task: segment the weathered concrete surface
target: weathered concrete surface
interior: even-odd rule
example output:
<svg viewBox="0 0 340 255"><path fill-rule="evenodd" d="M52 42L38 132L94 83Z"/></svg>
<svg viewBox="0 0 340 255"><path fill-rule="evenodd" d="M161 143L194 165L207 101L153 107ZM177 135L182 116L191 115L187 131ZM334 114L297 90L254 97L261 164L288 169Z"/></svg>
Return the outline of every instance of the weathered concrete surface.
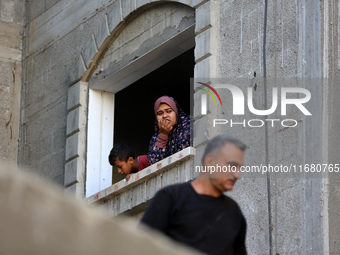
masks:
<svg viewBox="0 0 340 255"><path fill-rule="evenodd" d="M44 181L32 175L26 174L14 167L1 162L0 167L0 253L17 255L22 254L75 254L95 254L174 254L174 248L177 254L199 254L199 253L178 245L164 237L152 238L144 232L142 228L137 228L135 223L123 218L112 218L97 209L88 207L74 198L64 196L62 192Z"/></svg>
<svg viewBox="0 0 340 255"><path fill-rule="evenodd" d="M239 137L248 145L246 164L253 165L266 164L266 160L273 165L279 165L321 163L335 163L335 156L329 157L339 150L339 146L335 144L338 122L338 114L331 110L338 104L333 101L327 106L324 102L336 95L337 91L334 86L338 81L327 85L327 81L312 79L304 83L302 79L330 77L322 73L322 67L330 65L335 69L335 64L328 60L338 49L338 43L330 42L327 46L321 44L325 40L334 40L334 34L326 35L321 27L323 22L332 28L335 34L334 24L326 20L328 15L337 15L337 7L329 7L326 15L322 16L323 3L319 1L292 1L288 2L268 1L268 13L266 47L266 56L267 76L276 80L268 79L268 93L275 87L293 86L287 78L294 77L302 78L299 87L303 86L310 90L313 96L313 104L308 105L313 113L312 119L292 112L285 116L274 114L270 117L279 119L290 118L299 119L297 128L270 128L267 134L263 128L240 128L220 127L220 133L227 133ZM291 252L301 254L327 254L330 243L333 254L339 253L338 237L334 233L339 221L338 206L338 179L329 179L329 184L322 174L315 178L276 178L270 174L270 178L244 179L239 182L232 194L242 204L242 208L250 225L247 243L253 254L264 254L264 250L268 251L272 242L272 254L286 254ZM258 77L263 77L263 44L264 4L258 1L226 1L221 3L221 25L219 75L231 84L233 80L246 90L250 85L255 71ZM264 106L263 79L258 85L253 100L259 109ZM238 119L224 108L218 112L217 118L240 120L261 117L247 114ZM223 102L228 102L232 97L225 91L219 90ZM323 63L325 47L334 47L333 54L327 53L327 63ZM331 121L329 125L325 113ZM332 91L326 91L328 85ZM326 3L332 6L332 1ZM247 78L242 80L234 78ZM266 145L268 149L266 156Z"/></svg>
<svg viewBox="0 0 340 255"><path fill-rule="evenodd" d="M24 14L24 3L21 1L12 1L1 0L0 3L0 145L0 158L15 162L17 162L19 130L20 106L21 81L22 37Z"/></svg>
<svg viewBox="0 0 340 255"><path fill-rule="evenodd" d="M70 67L81 51L83 44L97 28L97 24L102 20L105 12L101 7L104 2L92 1L87 1L83 8L74 5L82 5L82 1L60 1L45 11L41 10L38 14L30 16L27 31L27 39L24 44L26 72L23 88L24 92L22 102L21 141L19 153L19 162L40 175L62 185L64 184L65 156L68 90L69 84L68 80ZM28 2L28 13L34 11L38 1L34 2ZM45 1L46 6L51 1ZM67 11L73 11L72 15Z"/></svg>
<svg viewBox="0 0 340 255"><path fill-rule="evenodd" d="M339 75L340 65L339 57L340 49L339 45L340 43L340 18L339 11L340 5L339 1L325 1L322 7L323 31L323 57L324 61L322 65L322 69L323 77L327 78L323 88L325 106L323 118L322 122L325 129L324 139L325 155L326 161L333 164L338 164L340 147L339 141L340 119L340 105L337 99L340 92L340 73ZM329 244L329 254L340 254L340 242L339 238L340 220L340 177L339 173L329 173L328 179L324 179L324 186L323 193L325 209L322 214L325 216L324 225L328 226L324 233Z"/></svg>

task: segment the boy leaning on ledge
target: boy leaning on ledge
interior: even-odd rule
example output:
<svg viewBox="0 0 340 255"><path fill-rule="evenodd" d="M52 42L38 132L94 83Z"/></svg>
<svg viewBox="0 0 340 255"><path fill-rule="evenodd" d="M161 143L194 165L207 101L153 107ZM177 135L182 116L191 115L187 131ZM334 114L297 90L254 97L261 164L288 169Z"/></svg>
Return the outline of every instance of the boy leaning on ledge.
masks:
<svg viewBox="0 0 340 255"><path fill-rule="evenodd" d="M143 155L135 157L134 153L130 147L124 144L115 144L110 153L108 158L111 165L117 168L118 172L121 174L126 175L127 182L130 178L132 174L136 173L149 166L148 160L147 159L147 155Z"/></svg>

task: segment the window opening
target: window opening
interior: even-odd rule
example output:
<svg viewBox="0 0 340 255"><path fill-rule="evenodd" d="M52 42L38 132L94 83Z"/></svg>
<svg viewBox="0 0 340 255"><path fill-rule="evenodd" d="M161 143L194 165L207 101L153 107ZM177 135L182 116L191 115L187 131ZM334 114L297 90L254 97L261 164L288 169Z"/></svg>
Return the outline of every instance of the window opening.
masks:
<svg viewBox="0 0 340 255"><path fill-rule="evenodd" d="M190 97L193 95L190 92L190 80L194 74L194 47L187 51L145 76L115 94L114 129L114 144L124 143L130 146L134 152L136 156L141 155L147 155L149 144L151 137L154 133L154 123L155 117L153 111L153 105L157 98L164 95L172 96L179 104L184 111L189 114L193 111L190 108ZM117 169L113 167L112 178L112 183L116 183L126 177L118 173Z"/></svg>

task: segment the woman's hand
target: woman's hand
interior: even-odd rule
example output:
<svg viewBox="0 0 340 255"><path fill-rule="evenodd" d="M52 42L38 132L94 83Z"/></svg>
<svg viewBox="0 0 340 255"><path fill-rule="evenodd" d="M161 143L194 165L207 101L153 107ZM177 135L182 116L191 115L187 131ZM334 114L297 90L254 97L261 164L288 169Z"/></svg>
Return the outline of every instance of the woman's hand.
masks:
<svg viewBox="0 0 340 255"><path fill-rule="evenodd" d="M158 126L160 130L160 134L164 136L168 137L170 132L172 131L173 127L171 124L171 122L167 120L163 119L158 121Z"/></svg>

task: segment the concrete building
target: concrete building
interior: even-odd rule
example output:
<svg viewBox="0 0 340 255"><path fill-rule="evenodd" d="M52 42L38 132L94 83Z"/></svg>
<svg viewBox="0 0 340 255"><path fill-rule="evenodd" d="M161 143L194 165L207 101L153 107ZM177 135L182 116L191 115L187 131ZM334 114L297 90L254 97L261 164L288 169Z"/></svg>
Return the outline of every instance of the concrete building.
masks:
<svg viewBox="0 0 340 255"><path fill-rule="evenodd" d="M262 1L249 0L231 1L180 0L170 1L136 0L36 0L30 1L0 0L0 139L0 157L24 166L92 203L99 203L112 215L126 214L139 219L156 191L169 184L191 180L196 177L195 166L199 166L202 153L208 140L219 133L227 133L240 138L248 145L246 166L284 166L297 170L290 173L245 174L231 194L240 204L248 223L247 245L249 254L340 254L340 244L338 236L340 180L338 170L340 146L338 142L340 122L337 97L340 93L339 85L339 2L330 0ZM172 95L195 120L192 146L136 174L127 182L120 180L107 162L107 155L115 142L128 142L138 154L146 154L154 123L152 107L155 99L164 94ZM310 92L312 98L301 107L287 106L286 114L282 113L284 98L292 87L302 88ZM226 84L238 85L248 100L243 115L233 113L232 95ZM204 82L216 87L224 106L217 105L208 97L206 113L202 111L205 95L198 82ZM276 109L268 117L258 114L248 106L258 109ZM280 107L275 108L275 95L279 95ZM312 115L306 114L302 109L307 109Z"/></svg>

